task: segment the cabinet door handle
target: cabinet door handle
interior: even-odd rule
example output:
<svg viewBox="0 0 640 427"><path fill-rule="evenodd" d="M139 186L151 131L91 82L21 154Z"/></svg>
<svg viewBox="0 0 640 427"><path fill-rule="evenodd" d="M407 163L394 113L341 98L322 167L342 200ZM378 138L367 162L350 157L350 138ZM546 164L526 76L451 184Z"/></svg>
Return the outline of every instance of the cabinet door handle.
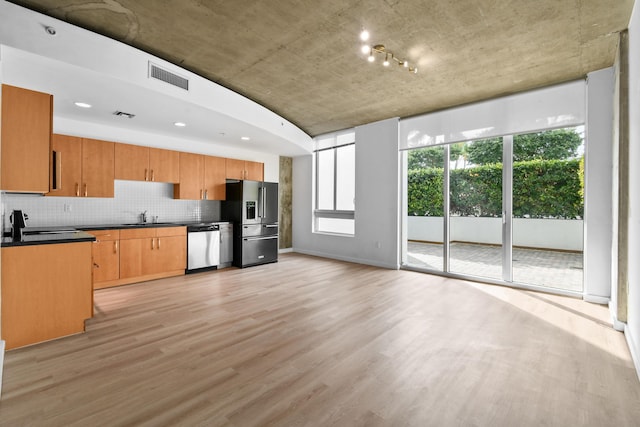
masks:
<svg viewBox="0 0 640 427"><path fill-rule="evenodd" d="M79 193L80 187L79 183L76 183L75 186L75 193L76 197L79 197L80 195Z"/></svg>
<svg viewBox="0 0 640 427"><path fill-rule="evenodd" d="M53 162L52 181L51 190L57 190L61 189L62 185L62 162L61 158L63 153L53 150L52 152Z"/></svg>
<svg viewBox="0 0 640 427"><path fill-rule="evenodd" d="M200 192L200 198L202 201L203 197L203 189L201 189Z"/></svg>
<svg viewBox="0 0 640 427"><path fill-rule="evenodd" d="M114 253L117 253L118 249L118 241L116 241L118 240L114 241Z"/></svg>
<svg viewBox="0 0 640 427"><path fill-rule="evenodd" d="M204 199L207 200L208 198L208 191L206 188L204 191Z"/></svg>
<svg viewBox="0 0 640 427"><path fill-rule="evenodd" d="M85 182L84 187L84 197L88 197L88 192L87 185Z"/></svg>
<svg viewBox="0 0 640 427"><path fill-rule="evenodd" d="M144 180L147 181L148 181L148 169L145 168L144 173Z"/></svg>
<svg viewBox="0 0 640 427"><path fill-rule="evenodd" d="M153 237L151 240L152 245L151 243L151 249L154 250L155 248L155 240Z"/></svg>
<svg viewBox="0 0 640 427"><path fill-rule="evenodd" d="M93 264L94 268L100 268L100 266L96 263L94 262Z"/></svg>
<svg viewBox="0 0 640 427"><path fill-rule="evenodd" d="M151 181L155 181L155 176L154 171L155 170L151 169Z"/></svg>
<svg viewBox="0 0 640 427"><path fill-rule="evenodd" d="M157 238L157 248L160 249L160 238Z"/></svg>

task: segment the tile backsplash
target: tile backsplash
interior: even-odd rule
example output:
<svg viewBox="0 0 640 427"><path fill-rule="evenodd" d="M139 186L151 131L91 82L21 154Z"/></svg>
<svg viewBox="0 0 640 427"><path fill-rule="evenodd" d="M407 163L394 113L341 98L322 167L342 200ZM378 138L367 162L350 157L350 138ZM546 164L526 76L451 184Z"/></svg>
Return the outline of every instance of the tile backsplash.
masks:
<svg viewBox="0 0 640 427"><path fill-rule="evenodd" d="M1 193L3 231L10 230L9 215L14 210L21 210L30 216L26 226L37 227L51 226L117 224L139 222L141 212L147 211L148 223L157 215L157 222L202 221L220 221L221 201L173 200L173 184L116 180L114 198L48 197L40 195Z"/></svg>

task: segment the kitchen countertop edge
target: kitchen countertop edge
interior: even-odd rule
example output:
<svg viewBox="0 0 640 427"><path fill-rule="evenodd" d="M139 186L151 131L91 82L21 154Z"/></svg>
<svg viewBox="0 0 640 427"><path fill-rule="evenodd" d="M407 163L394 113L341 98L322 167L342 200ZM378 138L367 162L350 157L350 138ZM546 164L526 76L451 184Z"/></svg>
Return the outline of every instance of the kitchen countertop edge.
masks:
<svg viewBox="0 0 640 427"><path fill-rule="evenodd" d="M1 243L0 247L12 247L45 244L49 244L70 243L86 241L96 241L95 237L85 231L98 230L108 230L146 228L158 228L179 227L202 224L204 222L178 222L174 223L157 223L135 224L107 224L89 225L67 226L31 227L27 227L30 232L38 231L45 232L45 234L25 234L21 241L15 241L10 237L2 237ZM222 225L231 223L228 221L212 221L205 223L218 224ZM59 234L46 234L49 231L69 231Z"/></svg>
<svg viewBox="0 0 640 427"><path fill-rule="evenodd" d="M38 245L53 244L71 243L88 242L92 242L96 240L95 236L92 235L83 231L76 231L74 232L55 234L46 234L26 235L19 241L15 241L10 237L2 237L0 246L3 248L8 247L14 247Z"/></svg>

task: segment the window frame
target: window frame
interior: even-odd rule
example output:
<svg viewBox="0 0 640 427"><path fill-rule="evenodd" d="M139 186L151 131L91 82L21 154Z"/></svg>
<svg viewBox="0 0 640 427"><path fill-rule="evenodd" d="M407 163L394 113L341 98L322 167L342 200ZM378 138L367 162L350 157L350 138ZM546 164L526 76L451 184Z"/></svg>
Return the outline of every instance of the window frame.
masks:
<svg viewBox="0 0 640 427"><path fill-rule="evenodd" d="M316 143L316 148L314 151L314 165L315 169L314 184L314 206L313 213L314 221L313 232L320 233L333 234L352 235L352 233L342 233L320 230L318 228L318 218L355 220L355 206L353 210L342 210L336 209L338 193L338 149L353 145L355 150L355 130L350 130L322 136L315 139ZM333 150L333 176L332 203L333 209L318 209L320 198L319 191L320 179L319 181L320 169L320 157L318 153ZM339 144L336 143L340 136L344 136L349 134L353 134L353 138L351 141ZM320 140L325 141L331 139L334 141L331 145L320 148L318 146ZM355 169L355 160L354 162L354 171Z"/></svg>

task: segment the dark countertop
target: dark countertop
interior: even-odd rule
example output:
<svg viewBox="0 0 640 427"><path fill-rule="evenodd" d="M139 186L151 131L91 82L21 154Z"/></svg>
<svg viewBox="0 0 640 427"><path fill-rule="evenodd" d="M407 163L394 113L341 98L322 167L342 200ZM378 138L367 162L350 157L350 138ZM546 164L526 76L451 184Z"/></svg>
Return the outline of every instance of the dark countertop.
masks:
<svg viewBox="0 0 640 427"><path fill-rule="evenodd" d="M1 247L11 247L35 245L68 243L87 242L91 242L97 239L92 235L82 231L57 231L53 233L37 234L23 234L22 239L18 241L14 241L12 237L7 237L3 236L1 242Z"/></svg>
<svg viewBox="0 0 640 427"><path fill-rule="evenodd" d="M36 227L27 227L23 229L23 236L21 241L14 241L11 236L2 235L1 247L7 247L46 244L69 243L87 241L96 241L95 237L83 231L92 230L99 230L122 229L145 228L175 227L202 224L202 222L183 222L167 223L111 224L60 226ZM207 223L227 224L227 221L212 221Z"/></svg>
<svg viewBox="0 0 640 427"><path fill-rule="evenodd" d="M143 228L151 228L172 227L187 226L203 224L226 224L230 222L226 221L209 221L205 222L199 221L194 221L190 222L186 221L184 222L160 223L116 224L81 225L72 227L78 230L99 230L120 229Z"/></svg>

